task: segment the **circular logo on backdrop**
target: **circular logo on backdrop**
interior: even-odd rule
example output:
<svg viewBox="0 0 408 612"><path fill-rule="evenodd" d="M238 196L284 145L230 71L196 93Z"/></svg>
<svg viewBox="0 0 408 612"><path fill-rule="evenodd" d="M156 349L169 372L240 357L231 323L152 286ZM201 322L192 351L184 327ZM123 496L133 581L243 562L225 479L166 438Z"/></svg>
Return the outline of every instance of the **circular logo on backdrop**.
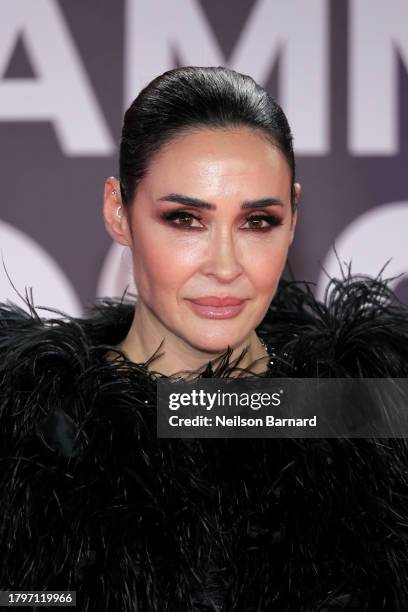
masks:
<svg viewBox="0 0 408 612"><path fill-rule="evenodd" d="M97 286L97 297L104 297L108 296L115 297L121 297L126 290L125 300L138 294L133 277L133 268L130 249L113 241L104 261L99 278Z"/></svg>
<svg viewBox="0 0 408 612"><path fill-rule="evenodd" d="M80 316L82 312L82 307L75 290L62 269L48 252L30 237L10 224L0 221L0 301L4 303L8 300L29 311L24 299L32 294L32 302L35 307L55 308L71 316ZM41 318L58 318L63 315L42 308L37 312Z"/></svg>
<svg viewBox="0 0 408 612"><path fill-rule="evenodd" d="M408 275L408 244L407 240L408 216L408 202L403 201L385 204L371 209L353 220L335 240L335 252L332 248L323 262L323 269L332 277L341 278L339 261L346 266L351 262L351 272L355 274L365 274L376 277L387 262L387 264L381 277L386 278L398 276L400 277L390 281L389 286L395 290L398 284L404 284L404 274ZM321 300L328 280L327 276L323 270L319 275L316 293L316 297Z"/></svg>

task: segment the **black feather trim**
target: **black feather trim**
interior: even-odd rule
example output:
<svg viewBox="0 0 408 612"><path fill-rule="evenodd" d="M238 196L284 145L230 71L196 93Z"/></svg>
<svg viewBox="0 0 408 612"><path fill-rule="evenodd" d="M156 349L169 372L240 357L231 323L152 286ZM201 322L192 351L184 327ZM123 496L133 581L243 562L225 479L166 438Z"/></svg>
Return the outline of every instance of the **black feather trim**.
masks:
<svg viewBox="0 0 408 612"><path fill-rule="evenodd" d="M133 364L124 358L109 363L105 353L124 339L133 317L134 301L101 299L83 318L42 319L32 304L30 315L14 304L0 304L0 589L76 590L79 611L158 612L227 611L332 612L340 610L406 612L408 605L408 456L406 439L198 439L186 440L156 438L156 390L158 373L153 371L154 359L147 364ZM350 273L340 281L332 278L323 303L316 301L308 284L283 280L265 318L257 331L275 355L267 376L326 377L407 377L408 368L408 312L381 278L352 277ZM230 350L215 364L210 364L198 376L229 376L240 362L230 363Z"/></svg>

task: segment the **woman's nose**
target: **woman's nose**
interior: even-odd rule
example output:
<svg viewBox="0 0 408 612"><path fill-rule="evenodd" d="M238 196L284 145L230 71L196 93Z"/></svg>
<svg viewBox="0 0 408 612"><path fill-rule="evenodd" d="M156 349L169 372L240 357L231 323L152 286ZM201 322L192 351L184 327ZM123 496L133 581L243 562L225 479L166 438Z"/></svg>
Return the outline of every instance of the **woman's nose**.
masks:
<svg viewBox="0 0 408 612"><path fill-rule="evenodd" d="M242 272L241 258L238 247L230 230L222 230L215 235L209 240L208 249L208 253L206 259L204 268L206 273L216 276L223 281L231 281Z"/></svg>

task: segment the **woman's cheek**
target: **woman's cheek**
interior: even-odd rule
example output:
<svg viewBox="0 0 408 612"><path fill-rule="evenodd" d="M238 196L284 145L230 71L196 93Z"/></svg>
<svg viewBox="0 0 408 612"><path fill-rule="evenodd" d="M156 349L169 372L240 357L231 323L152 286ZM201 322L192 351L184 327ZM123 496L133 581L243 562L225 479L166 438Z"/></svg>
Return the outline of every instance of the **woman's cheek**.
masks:
<svg viewBox="0 0 408 612"><path fill-rule="evenodd" d="M202 249L194 248L194 245L172 241L172 242L164 240L149 245L148 250L142 257L145 264L145 272L151 284L155 284L157 290L171 290L178 291L187 280L199 269L203 259L202 253Z"/></svg>
<svg viewBox="0 0 408 612"><path fill-rule="evenodd" d="M261 257L252 260L250 264L250 268L256 275L256 280L254 281L258 288L259 292L267 296L275 292L279 281L283 272L286 263L288 250L287 245L283 244L279 249L270 250Z"/></svg>

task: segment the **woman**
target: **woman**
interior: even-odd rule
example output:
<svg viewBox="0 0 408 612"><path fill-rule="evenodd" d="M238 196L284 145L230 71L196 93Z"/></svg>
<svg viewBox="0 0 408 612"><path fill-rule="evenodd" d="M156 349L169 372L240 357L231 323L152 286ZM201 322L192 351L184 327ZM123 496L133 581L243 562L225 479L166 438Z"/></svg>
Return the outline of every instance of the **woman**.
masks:
<svg viewBox="0 0 408 612"><path fill-rule="evenodd" d="M113 178L106 180L104 214L106 226L113 239L129 247L132 253L134 276L139 298L131 328L120 347L133 362L145 362L162 340L165 354L156 364L165 375L178 369L199 367L231 345L234 358L248 344L248 353L241 365L246 366L256 358L265 356L265 350L254 330L263 318L276 291L295 229L300 187L295 181L295 168L290 130L283 113L267 94L249 79L227 70L184 69L171 72L155 80L135 101L126 113L120 153L120 182ZM228 312L214 306L216 301L228 297L239 305Z"/></svg>
<svg viewBox="0 0 408 612"><path fill-rule="evenodd" d="M296 181L291 132L283 111L269 95L250 78L225 68L185 68L169 71L148 84L125 114L120 153L120 178L105 181L104 219L111 238L130 248L138 301L103 299L82 319L43 321L29 300L30 316L13 304L1 304L0 341L1 439L0 589L76 590L79 610L138 611L253 611L324 612L341 610L402 612L408 610L408 519L407 446L404 439L160 439L156 429L157 378L253 376L258 377L406 377L408 373L408 313L382 279L353 278L348 270L342 281L332 280L324 303L318 303L307 286L281 279L297 220L301 186Z"/></svg>

